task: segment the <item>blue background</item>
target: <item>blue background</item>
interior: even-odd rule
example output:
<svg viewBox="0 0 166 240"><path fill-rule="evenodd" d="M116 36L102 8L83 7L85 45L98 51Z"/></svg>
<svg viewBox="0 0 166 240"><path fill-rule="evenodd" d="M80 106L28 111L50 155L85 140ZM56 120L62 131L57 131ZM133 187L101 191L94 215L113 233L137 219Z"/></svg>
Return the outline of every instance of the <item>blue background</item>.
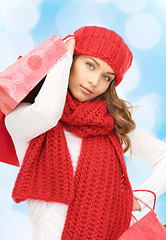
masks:
<svg viewBox="0 0 166 240"><path fill-rule="evenodd" d="M166 140L166 99L165 95L166 83L165 65L166 65L166 4L164 0L95 0L84 0L80 1L72 0L63 0L59 1L55 0L0 0L0 72L15 61L19 55L23 55L51 36L57 34L63 37L74 32L78 28L84 25L100 25L114 30L122 36L130 48L133 53L134 57L133 65L126 75L122 84L116 89L121 97L128 100L134 105L139 105L138 110L134 113L134 118L137 124L151 134L165 142ZM29 240L32 238L33 226L30 221L26 207L24 202L18 205L13 202L11 198L11 194L15 179L19 169L15 167L0 163L0 235L1 240L23 240ZM152 171L145 161L141 159L131 159L127 165L130 179L134 188L136 188L146 180ZM164 225L166 222L166 194L164 193L157 201L156 210L158 217Z"/></svg>

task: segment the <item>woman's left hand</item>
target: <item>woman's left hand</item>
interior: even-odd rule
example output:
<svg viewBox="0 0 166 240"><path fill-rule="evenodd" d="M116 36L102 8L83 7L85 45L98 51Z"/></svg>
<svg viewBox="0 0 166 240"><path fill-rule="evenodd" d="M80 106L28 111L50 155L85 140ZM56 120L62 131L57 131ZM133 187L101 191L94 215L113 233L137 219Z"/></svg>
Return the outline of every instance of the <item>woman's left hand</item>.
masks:
<svg viewBox="0 0 166 240"><path fill-rule="evenodd" d="M66 40L65 44L68 50L71 54L73 57L75 44L75 39L74 38L70 38L72 39Z"/></svg>
<svg viewBox="0 0 166 240"><path fill-rule="evenodd" d="M133 201L133 211L140 211L141 209L139 202L134 198Z"/></svg>

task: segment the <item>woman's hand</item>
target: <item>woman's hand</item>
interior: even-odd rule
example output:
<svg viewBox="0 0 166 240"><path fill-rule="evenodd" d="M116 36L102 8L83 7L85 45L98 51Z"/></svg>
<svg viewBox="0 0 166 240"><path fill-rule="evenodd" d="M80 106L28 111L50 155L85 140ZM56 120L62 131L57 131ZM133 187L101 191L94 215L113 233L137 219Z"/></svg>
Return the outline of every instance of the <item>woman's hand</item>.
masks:
<svg viewBox="0 0 166 240"><path fill-rule="evenodd" d="M75 39L73 38L70 39L65 42L65 44L68 50L71 54L73 57L75 44Z"/></svg>
<svg viewBox="0 0 166 240"><path fill-rule="evenodd" d="M141 209L139 202L134 198L133 201L133 211L140 211Z"/></svg>

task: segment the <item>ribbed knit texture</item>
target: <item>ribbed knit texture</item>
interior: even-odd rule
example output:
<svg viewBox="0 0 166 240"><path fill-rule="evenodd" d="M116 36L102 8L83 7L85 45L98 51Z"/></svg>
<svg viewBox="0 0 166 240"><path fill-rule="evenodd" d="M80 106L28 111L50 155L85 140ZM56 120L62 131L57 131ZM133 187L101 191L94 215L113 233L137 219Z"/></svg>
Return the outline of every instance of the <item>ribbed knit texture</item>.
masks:
<svg viewBox="0 0 166 240"><path fill-rule="evenodd" d="M114 125L114 121L108 112L106 104L104 100L98 100L82 103L75 99L68 93L64 110L62 117L57 126L31 141L15 184L13 191L13 199L17 202L23 201L27 199L34 199L43 200L49 202L51 201L64 203L69 205L65 224L62 235L62 240L85 240L89 239L93 240L106 239L117 240L120 235L128 228L130 223L133 204L133 196L127 173L121 144L119 140L115 135L113 131ZM81 150L76 171L74 177L72 163L64 134L63 127L77 135L83 138Z"/></svg>
<svg viewBox="0 0 166 240"><path fill-rule="evenodd" d="M97 26L86 26L76 30L74 34L75 38L75 45L74 54L79 55L81 54L95 57L100 59L104 61L112 68L116 75L115 83L116 87L122 80L124 75L131 65L133 57L132 53L124 41L121 36L120 36L115 32L106 28Z"/></svg>

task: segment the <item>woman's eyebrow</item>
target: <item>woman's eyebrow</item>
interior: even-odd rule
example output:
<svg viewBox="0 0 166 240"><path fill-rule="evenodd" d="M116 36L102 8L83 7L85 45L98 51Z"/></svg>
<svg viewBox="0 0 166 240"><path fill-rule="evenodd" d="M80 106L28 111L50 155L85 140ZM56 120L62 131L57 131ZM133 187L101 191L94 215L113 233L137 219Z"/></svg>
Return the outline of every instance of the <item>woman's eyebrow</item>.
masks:
<svg viewBox="0 0 166 240"><path fill-rule="evenodd" d="M92 60L96 63L96 65L100 66L100 64L94 59L90 57L87 57ZM115 73L109 72L107 72L108 74L116 76L115 75Z"/></svg>
<svg viewBox="0 0 166 240"><path fill-rule="evenodd" d="M94 59L90 57L87 57L92 60L96 63L96 65L100 66L100 64Z"/></svg>
<svg viewBox="0 0 166 240"><path fill-rule="evenodd" d="M107 72L107 74L113 75L116 76L116 74L111 72Z"/></svg>

